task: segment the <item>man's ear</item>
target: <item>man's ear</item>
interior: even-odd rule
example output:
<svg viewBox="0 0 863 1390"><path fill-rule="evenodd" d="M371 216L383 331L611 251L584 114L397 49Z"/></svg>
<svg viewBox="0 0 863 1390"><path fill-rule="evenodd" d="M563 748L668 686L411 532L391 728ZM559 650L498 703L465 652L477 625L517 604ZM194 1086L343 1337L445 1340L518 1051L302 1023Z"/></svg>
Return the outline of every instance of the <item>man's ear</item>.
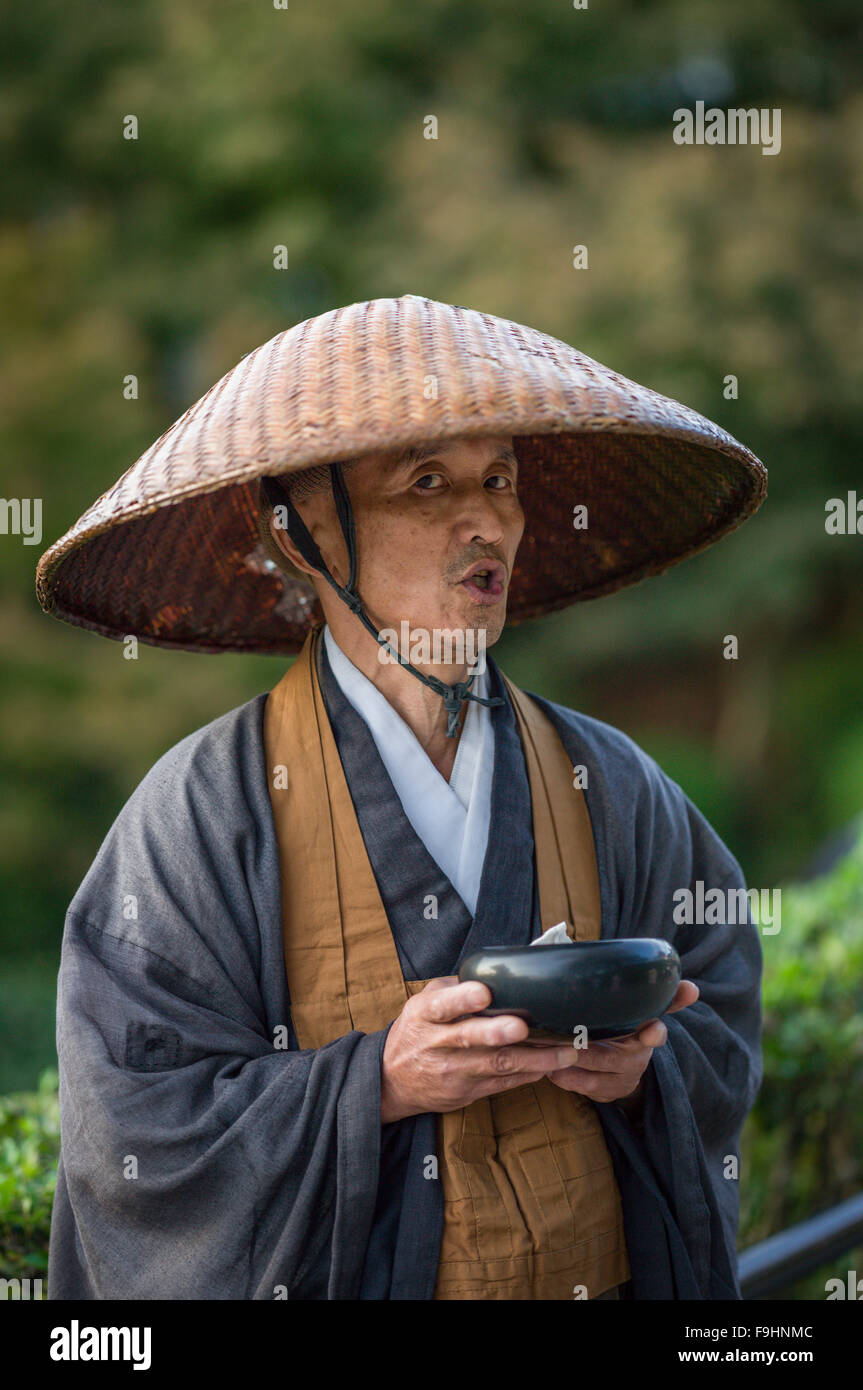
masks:
<svg viewBox="0 0 863 1390"><path fill-rule="evenodd" d="M300 553L285 529L279 525L276 517L273 513L269 519L269 530L274 542L295 568L311 577L319 574Z"/></svg>

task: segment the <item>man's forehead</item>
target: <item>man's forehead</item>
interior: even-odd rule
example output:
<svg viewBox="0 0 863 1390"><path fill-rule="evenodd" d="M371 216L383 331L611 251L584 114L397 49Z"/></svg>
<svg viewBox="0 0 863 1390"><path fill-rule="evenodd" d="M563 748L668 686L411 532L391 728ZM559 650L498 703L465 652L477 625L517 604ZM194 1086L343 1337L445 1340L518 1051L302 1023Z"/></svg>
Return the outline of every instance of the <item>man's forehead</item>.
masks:
<svg viewBox="0 0 863 1390"><path fill-rule="evenodd" d="M386 462L391 471L413 467L422 464L431 458L438 457L443 458L467 441L458 439L434 443L420 443L395 452L386 457ZM496 441L488 441L486 453L497 461L505 461L517 466L518 461L509 436Z"/></svg>

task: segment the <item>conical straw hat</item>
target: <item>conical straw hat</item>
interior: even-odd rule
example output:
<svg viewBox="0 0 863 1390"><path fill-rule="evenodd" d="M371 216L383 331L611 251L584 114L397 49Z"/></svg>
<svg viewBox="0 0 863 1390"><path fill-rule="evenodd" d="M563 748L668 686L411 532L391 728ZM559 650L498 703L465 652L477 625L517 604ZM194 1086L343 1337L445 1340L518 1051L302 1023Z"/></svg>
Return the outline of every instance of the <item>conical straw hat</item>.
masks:
<svg viewBox="0 0 863 1390"><path fill-rule="evenodd" d="M558 339L497 316L408 294L352 304L301 322L249 353L176 421L39 559L36 593L45 612L117 639L130 635L155 645L202 651L296 652L322 614L310 586L277 570L263 552L257 529L258 479L371 453L466 436L511 434L519 463L518 490L526 525L510 586L507 620L515 622L618 590L694 554L734 528L758 508L766 492L766 469L747 448L693 410L627 379ZM587 506L587 529L573 527L573 508Z"/></svg>

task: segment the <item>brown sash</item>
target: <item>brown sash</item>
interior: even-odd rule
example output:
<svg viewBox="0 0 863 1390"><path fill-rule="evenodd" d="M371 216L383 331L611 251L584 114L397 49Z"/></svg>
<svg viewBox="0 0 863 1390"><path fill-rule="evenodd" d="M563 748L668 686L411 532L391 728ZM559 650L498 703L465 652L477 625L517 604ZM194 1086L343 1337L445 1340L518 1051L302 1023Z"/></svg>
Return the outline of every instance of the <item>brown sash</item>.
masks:
<svg viewBox="0 0 863 1390"><path fill-rule="evenodd" d="M550 1299L593 1298L630 1278L619 1191L599 1118L588 1098L564 1091L545 1078L437 1117L439 1174L444 1194L444 1228L434 1295L436 1299ZM406 981L362 837L317 678L315 647L321 629L314 629L295 662L269 694L264 712L264 742L281 873L283 942L293 1024L301 1048L318 1048L352 1031L375 1032L387 1026L427 981ZM583 792L573 784L569 759L554 728L536 704L504 678L515 711L529 776L542 926L565 920L575 940L600 938L600 898L593 836Z"/></svg>

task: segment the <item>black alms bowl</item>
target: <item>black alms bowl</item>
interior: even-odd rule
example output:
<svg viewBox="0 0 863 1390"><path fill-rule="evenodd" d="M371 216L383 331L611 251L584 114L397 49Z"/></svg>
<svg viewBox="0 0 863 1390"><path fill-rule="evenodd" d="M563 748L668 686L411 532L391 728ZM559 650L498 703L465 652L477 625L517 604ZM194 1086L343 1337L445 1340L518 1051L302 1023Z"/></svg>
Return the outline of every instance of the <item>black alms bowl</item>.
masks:
<svg viewBox="0 0 863 1390"><path fill-rule="evenodd" d="M527 1041L571 1040L576 1027L586 1026L588 1039L597 1040L632 1033L649 1020L660 1016L672 1001L682 974L677 951L665 940L646 938L617 939L553 945L518 947L490 947L467 956L459 971L459 982L479 981L492 991L492 1003L483 1015L514 1014L527 1020L531 1030Z"/></svg>

